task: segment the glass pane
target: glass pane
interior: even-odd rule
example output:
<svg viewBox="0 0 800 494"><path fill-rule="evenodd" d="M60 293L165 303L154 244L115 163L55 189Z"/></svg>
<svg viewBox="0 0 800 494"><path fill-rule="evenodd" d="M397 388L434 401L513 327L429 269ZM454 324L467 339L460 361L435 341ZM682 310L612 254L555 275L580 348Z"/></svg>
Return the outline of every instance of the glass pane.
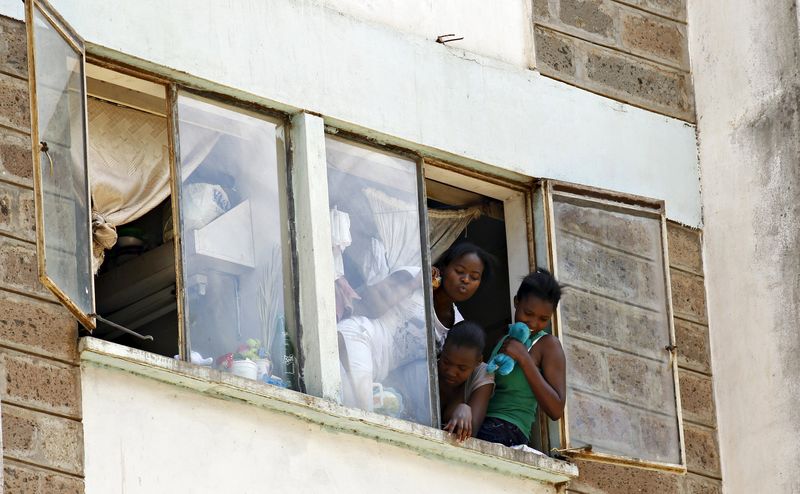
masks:
<svg viewBox="0 0 800 494"><path fill-rule="evenodd" d="M90 264L89 207L86 166L85 95L83 91L83 77L82 54L67 43L36 6L33 10L33 24L35 43L35 70L39 141L46 143L46 151L42 150L40 163L43 227L46 273L52 282L86 315L93 312Z"/></svg>
<svg viewBox="0 0 800 494"><path fill-rule="evenodd" d="M636 215L593 203L556 196L554 203L558 273L565 288L561 304L562 341L567 359L568 409L570 448L591 444L594 452L675 464L681 463L675 392L670 354L665 348L670 343L660 217Z"/></svg>
<svg viewBox="0 0 800 494"><path fill-rule="evenodd" d="M293 350L295 343L289 337L285 323L283 246L288 238L282 197L284 186L279 173L285 166L284 129L280 124L227 107L180 94L178 101L180 151L180 203L187 334L193 361L245 377L295 389L297 376Z"/></svg>
<svg viewBox="0 0 800 494"><path fill-rule="evenodd" d="M326 142L338 332L343 343L340 348L344 401L347 405L431 425L431 416L425 298L422 276L422 264L416 164L412 161L393 156L365 147L328 138Z"/></svg>

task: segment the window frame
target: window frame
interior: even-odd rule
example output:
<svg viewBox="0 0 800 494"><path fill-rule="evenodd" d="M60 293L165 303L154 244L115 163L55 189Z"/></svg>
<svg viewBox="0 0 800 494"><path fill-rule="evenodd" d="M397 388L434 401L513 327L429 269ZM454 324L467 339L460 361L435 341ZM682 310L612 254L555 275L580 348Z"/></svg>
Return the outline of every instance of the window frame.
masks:
<svg viewBox="0 0 800 494"><path fill-rule="evenodd" d="M38 98L36 70L36 41L34 33L34 10L38 10L67 44L76 51L80 59L81 81L81 98L83 102L82 128L83 134L83 175L86 186L86 223L88 227L88 248L86 254L90 260L92 253L91 202L90 183L88 173L88 129L86 91L86 53L84 41L77 33L46 0L26 0L25 5L26 30L27 38L31 144L33 163L33 174L38 278L74 316L85 327L91 332L96 327L95 310L95 297L94 276L88 272L91 304L91 312L87 313L79 308L77 304L47 273L45 226L43 206L44 200L44 190L41 166L41 150L38 111Z"/></svg>
<svg viewBox="0 0 800 494"><path fill-rule="evenodd" d="M178 354L181 360L188 361L190 353L184 319L186 315L182 234L179 227L181 218L180 203L180 188L177 182L179 161L179 121L177 98L179 92L240 111L278 122L283 128L284 151L283 166L278 166L281 209L286 215L282 220L286 228L287 249L282 249L287 328L296 328L299 317L297 277L296 234L291 178L292 162L291 118L288 113L203 88L198 84L179 82L126 64L112 58L87 53L83 39L46 0L25 1L26 25L32 26L33 9L37 7L56 32L80 55L83 140L84 138L83 169L86 184L88 239L87 259L91 259L92 238L91 215L91 183L88 162L88 121L86 64L91 64L164 86L169 162L170 203L174 228L175 290L177 310ZM46 267L43 198L43 185L40 166L41 156L39 137L35 67L36 62L34 32L30 27L27 31L32 153L33 159L37 257L39 279L90 333L97 327L95 310L96 300L94 275L89 274L92 311L86 314L47 274ZM299 342L300 334L292 330L297 360L302 369L303 358ZM298 390L305 392L302 371L298 378Z"/></svg>
<svg viewBox="0 0 800 494"><path fill-rule="evenodd" d="M425 160L422 155L400 147L383 144L377 141L358 134L352 133L330 124L326 124L324 139L336 139L340 141L374 149L378 152L389 154L414 162L419 223L423 289L425 293L425 306L427 334L427 351L431 421L430 427L437 428L441 421L441 412L439 403L437 361L435 352L436 346L434 333L432 329L435 315L434 310L432 292L432 260L430 256L428 232L427 198L425 186ZM327 173L325 178L327 183Z"/></svg>
<svg viewBox="0 0 800 494"><path fill-rule="evenodd" d="M171 81L166 81L166 114L170 151L170 196L174 237L176 285L176 302L177 306L179 353L181 360L188 361L191 352L189 335L185 324L186 308L184 268L182 220L180 173L181 160L180 151L180 116L177 97L182 93L193 99L214 105L218 107L263 119L283 126L284 153L283 158L285 166L278 166L278 172L280 211L286 215L280 219L286 226L285 234L288 248L281 248L281 256L283 272L284 312L286 323L287 333L295 345L295 358L298 365L302 368L301 333L298 329L299 313L297 283L298 272L296 258L293 254L296 248L296 236L293 195L291 179L292 161L292 123L288 115L270 108L244 102L226 95ZM305 392L305 385L301 369L297 378L298 391ZM118 70L113 63L105 62L109 69ZM139 71L127 71L132 75L138 76Z"/></svg>
<svg viewBox="0 0 800 494"><path fill-rule="evenodd" d="M554 448L558 453L571 457L607 463L633 466L655 470L682 473L687 471L684 433L679 380L670 274L666 211L664 201L551 179L541 179L538 186L537 202L534 206L540 227L537 230L537 239L546 242L548 254L540 259L558 279L558 254L556 246L556 223L554 215L554 200L556 196L571 198L594 204L610 206L618 210L624 210L658 219L660 228L666 310L668 325L670 352L670 364L675 394L676 416L678 433L680 460L677 464L661 462L639 458L595 452L584 448L570 448L569 437L570 432L568 414L569 402L566 403L563 417L557 422L551 422L548 433L551 444L560 444L560 448ZM553 333L559 340L563 341L561 308L560 304L554 313L552 325Z"/></svg>
<svg viewBox="0 0 800 494"><path fill-rule="evenodd" d="M523 270L523 275L535 269L537 264L537 249L534 233L534 216L532 208L536 184L535 179L516 181L475 169L426 156L423 160L424 178L434 180L467 190L474 191L503 203L506 240L508 252L509 286L509 313L513 317L513 298L516 293L517 285L513 282L514 276L519 277ZM543 451L549 450L549 442L546 434L542 434L542 424L546 424L547 417L539 409L536 430L537 436L531 439L539 439ZM513 247L524 245L524 254L512 257ZM517 214L521 208L523 214L521 219ZM524 227L516 228L515 223ZM436 376L436 369L431 372ZM427 206L424 211L427 217Z"/></svg>

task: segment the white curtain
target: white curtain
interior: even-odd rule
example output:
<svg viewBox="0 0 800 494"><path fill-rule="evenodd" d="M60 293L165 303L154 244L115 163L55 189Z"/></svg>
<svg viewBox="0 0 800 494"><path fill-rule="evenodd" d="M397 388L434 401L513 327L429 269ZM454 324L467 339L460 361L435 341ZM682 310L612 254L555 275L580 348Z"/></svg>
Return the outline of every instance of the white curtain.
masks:
<svg viewBox="0 0 800 494"><path fill-rule="evenodd" d="M135 220L154 208L169 195L169 157L166 118L90 98L88 98L89 134L88 158L92 198L94 245L93 271L97 271L102 263L104 250L112 247L116 242L116 226Z"/></svg>
<svg viewBox="0 0 800 494"><path fill-rule="evenodd" d="M415 205L387 195L375 189L368 188L363 191L367 197L374 215L383 242L390 272L402 266L416 266L419 262L419 251L416 247L419 243L419 220ZM429 242L431 251L431 261L435 262L453 243L461 234L470 222L480 217L482 213L481 205L458 210L428 209Z"/></svg>
<svg viewBox="0 0 800 494"><path fill-rule="evenodd" d="M434 262L449 248L471 221L481 216L482 209L479 205L465 209L457 210L428 209L429 242L431 251L431 261Z"/></svg>
<svg viewBox="0 0 800 494"><path fill-rule="evenodd" d="M388 195L378 190L371 188L365 188L364 193L368 200L383 244L386 250L385 255L390 273L405 267L413 267L419 270L420 266L420 247L419 218L416 205Z"/></svg>
<svg viewBox="0 0 800 494"><path fill-rule="evenodd" d="M92 199L93 253L92 267L95 274L104 260L104 251L113 247L117 240L116 227L133 221L150 211L166 199L170 195L169 174L169 151L166 118L92 98L88 98L88 118L89 136L88 157ZM210 152L220 137L217 133L211 132L191 142L181 139L182 165L185 177L198 166Z"/></svg>

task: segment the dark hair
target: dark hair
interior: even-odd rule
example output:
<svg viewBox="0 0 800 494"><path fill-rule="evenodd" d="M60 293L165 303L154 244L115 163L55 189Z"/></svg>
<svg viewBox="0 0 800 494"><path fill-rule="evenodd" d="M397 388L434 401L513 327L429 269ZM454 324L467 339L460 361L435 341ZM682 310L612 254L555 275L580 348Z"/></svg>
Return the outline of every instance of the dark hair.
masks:
<svg viewBox="0 0 800 494"><path fill-rule="evenodd" d="M537 268L536 271L532 272L523 278L516 295L517 300L520 301L529 297L535 297L553 304L554 309L558 304L561 297L561 287L556 279L548 270L541 268Z"/></svg>
<svg viewBox="0 0 800 494"><path fill-rule="evenodd" d="M468 254L476 254L481 261L483 265L482 281L490 281L494 274L495 257L473 243L463 241L450 246L435 262L434 266L441 270L456 260Z"/></svg>
<svg viewBox="0 0 800 494"><path fill-rule="evenodd" d="M472 348L477 351L479 355L482 355L485 344L485 336L484 331L479 324L469 321L464 320L457 323L449 330L444 345L446 347L451 346L466 348Z"/></svg>

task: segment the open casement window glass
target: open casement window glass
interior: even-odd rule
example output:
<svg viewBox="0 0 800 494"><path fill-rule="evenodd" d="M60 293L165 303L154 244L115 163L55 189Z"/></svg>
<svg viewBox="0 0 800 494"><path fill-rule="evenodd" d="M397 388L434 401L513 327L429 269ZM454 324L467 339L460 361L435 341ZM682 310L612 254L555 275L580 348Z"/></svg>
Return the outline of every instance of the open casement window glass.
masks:
<svg viewBox="0 0 800 494"><path fill-rule="evenodd" d="M28 32L29 77L31 92L31 130L33 147L37 237L37 250L40 279L71 311L88 329L94 329L94 290L90 264L91 250L87 164L86 99L84 72L84 53L83 42L65 22L44 2L29 0L26 4L26 21Z"/></svg>
<svg viewBox="0 0 800 494"><path fill-rule="evenodd" d="M337 138L327 137L326 146L337 318L344 404L429 425L433 422L430 376L430 335L427 329L427 293L423 279L425 273L422 238L420 234L421 212L419 198L420 175L416 162Z"/></svg>
<svg viewBox="0 0 800 494"><path fill-rule="evenodd" d="M564 289L559 309L560 337L567 360L567 409L564 434L567 448L583 448L591 444L590 456L646 463L667 468L682 469L683 457L676 379L677 369L672 346L674 342L666 265L663 209L631 206L608 200L590 198L574 191L564 192L555 187L551 195L555 272Z"/></svg>
<svg viewBox="0 0 800 494"><path fill-rule="evenodd" d="M298 387L293 348L298 348L286 325L284 281L289 279L283 246L288 245L288 225L285 204L285 155L284 127L281 122L180 92L177 98L177 121L180 153L178 166L184 297L184 318L189 350L193 362L208 365L245 377L292 388Z"/></svg>

